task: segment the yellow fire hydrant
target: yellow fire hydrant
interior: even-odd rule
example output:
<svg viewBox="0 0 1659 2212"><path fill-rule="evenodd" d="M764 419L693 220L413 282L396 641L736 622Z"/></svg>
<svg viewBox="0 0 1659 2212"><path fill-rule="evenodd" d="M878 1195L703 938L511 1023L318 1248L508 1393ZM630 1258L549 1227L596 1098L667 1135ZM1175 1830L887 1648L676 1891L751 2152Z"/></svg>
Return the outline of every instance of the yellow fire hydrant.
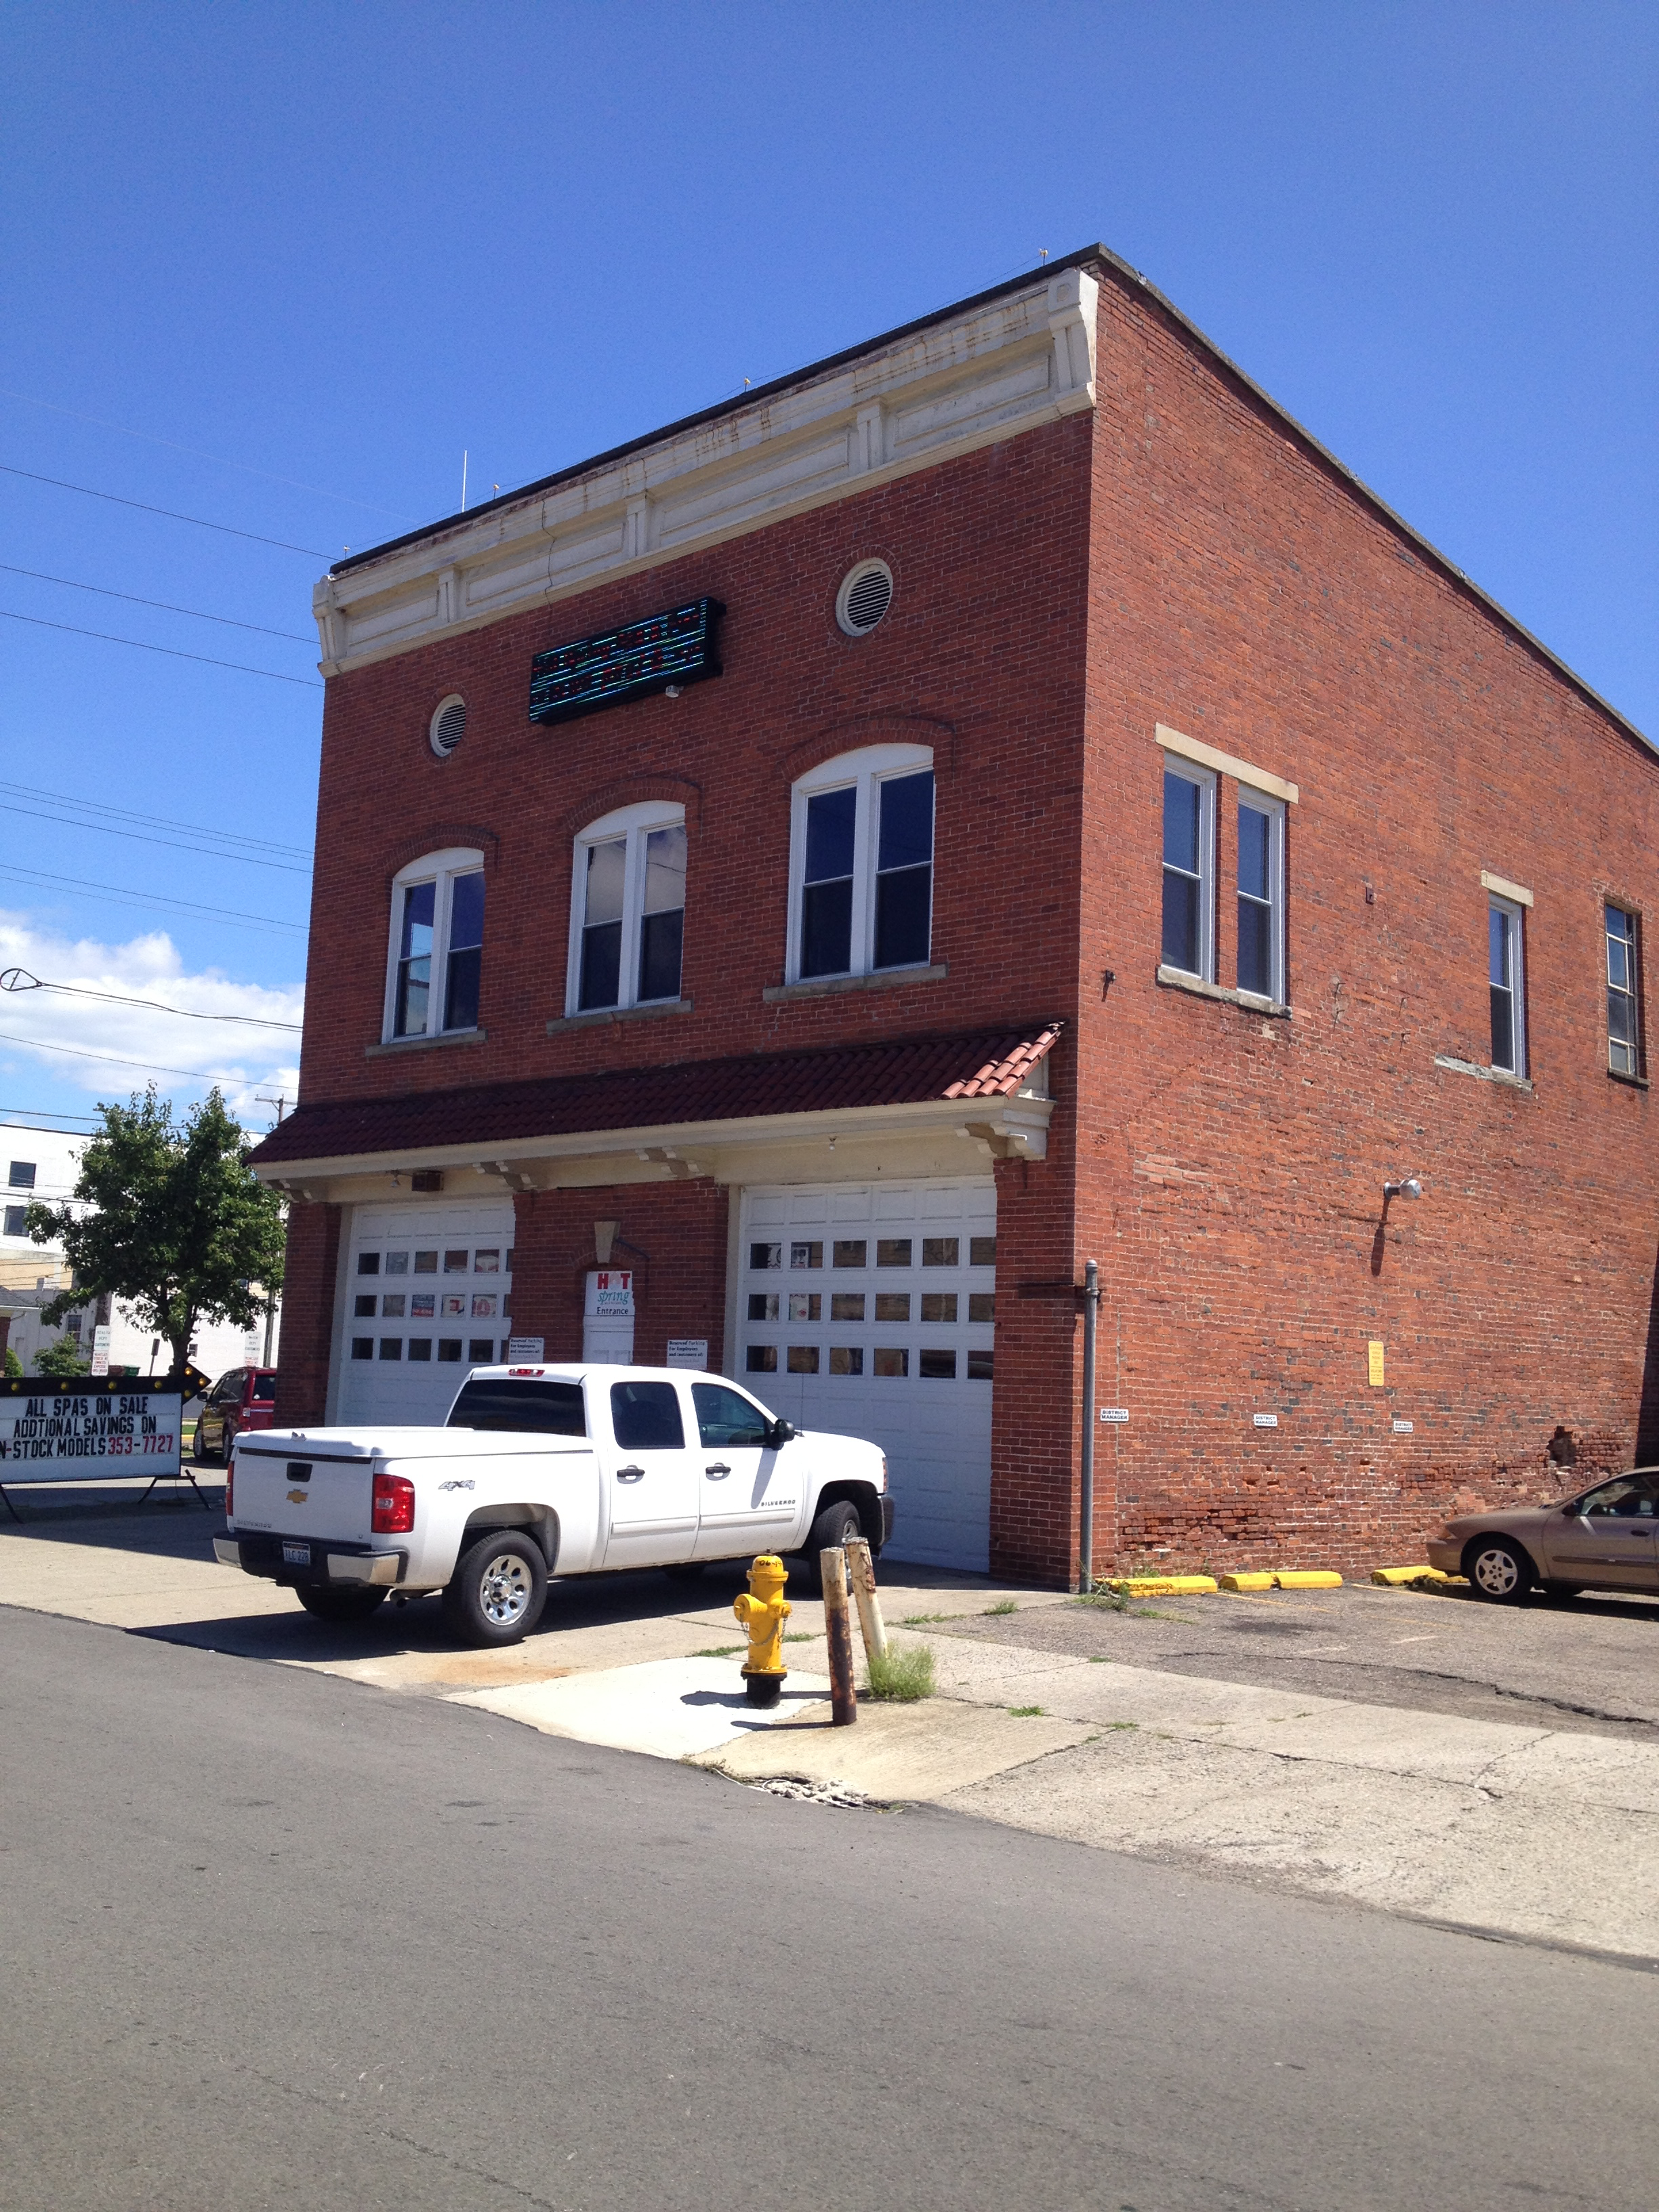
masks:
<svg viewBox="0 0 1659 2212"><path fill-rule="evenodd" d="M749 1702L767 1708L778 1703L787 1672L781 1657L783 1627L793 1609L782 1595L788 1576L780 1557L763 1553L754 1559L749 1576L749 1589L733 1601L733 1612L747 1632L750 1649L743 1670Z"/></svg>

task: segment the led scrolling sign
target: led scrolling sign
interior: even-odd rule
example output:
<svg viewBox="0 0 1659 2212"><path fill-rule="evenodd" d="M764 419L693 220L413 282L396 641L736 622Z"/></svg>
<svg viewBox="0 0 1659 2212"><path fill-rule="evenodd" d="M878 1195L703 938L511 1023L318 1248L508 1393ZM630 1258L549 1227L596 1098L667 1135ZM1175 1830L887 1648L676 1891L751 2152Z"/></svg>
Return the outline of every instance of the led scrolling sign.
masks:
<svg viewBox="0 0 1659 2212"><path fill-rule="evenodd" d="M705 598L606 633L578 640L536 655L532 660L528 715L532 722L550 725L570 720L628 700L718 676L721 672L714 627L725 609L717 599Z"/></svg>

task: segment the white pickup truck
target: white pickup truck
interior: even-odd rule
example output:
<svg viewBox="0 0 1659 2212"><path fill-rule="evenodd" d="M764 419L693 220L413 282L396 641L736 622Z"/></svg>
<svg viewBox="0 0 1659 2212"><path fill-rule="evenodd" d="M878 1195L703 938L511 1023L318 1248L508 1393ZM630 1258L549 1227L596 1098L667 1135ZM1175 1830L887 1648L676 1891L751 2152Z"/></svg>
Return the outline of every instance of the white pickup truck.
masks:
<svg viewBox="0 0 1659 2212"><path fill-rule="evenodd" d="M293 1588L307 1611L332 1623L366 1619L387 1598L439 1591L451 1630L474 1645L510 1644L537 1624L550 1577L653 1566L691 1575L706 1561L804 1550L815 1564L818 1552L861 1534L878 1551L893 1527L884 1455L867 1441L795 1430L727 1380L684 1370L581 1364L474 1369L461 1386L444 1426L265 1430L239 1434L227 1472L227 1535L214 1541L220 1560Z"/></svg>

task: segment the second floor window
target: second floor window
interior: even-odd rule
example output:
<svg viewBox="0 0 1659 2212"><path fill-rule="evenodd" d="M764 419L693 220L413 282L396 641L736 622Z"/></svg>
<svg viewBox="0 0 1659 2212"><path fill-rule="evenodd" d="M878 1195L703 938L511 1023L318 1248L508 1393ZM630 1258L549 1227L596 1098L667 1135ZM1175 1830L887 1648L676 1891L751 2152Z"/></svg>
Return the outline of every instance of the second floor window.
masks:
<svg viewBox="0 0 1659 2212"><path fill-rule="evenodd" d="M612 1010L680 999L688 845L682 807L649 803L617 811L589 826L577 840L574 860L568 1008L572 1012Z"/></svg>
<svg viewBox="0 0 1659 2212"><path fill-rule="evenodd" d="M1237 988L1279 1002L1285 998L1284 936L1284 862L1285 809L1280 802L1241 790L1237 814Z"/></svg>
<svg viewBox="0 0 1659 2212"><path fill-rule="evenodd" d="M1609 1066L1613 1073L1638 1076L1642 1073L1639 1025L1638 925L1636 915L1609 903L1605 908L1607 1025Z"/></svg>
<svg viewBox="0 0 1659 2212"><path fill-rule="evenodd" d="M795 785L793 799L791 901L787 973L790 981L854 975L927 965L931 954L935 787L931 753L915 746L883 746L829 762Z"/></svg>
<svg viewBox="0 0 1659 2212"><path fill-rule="evenodd" d="M484 878L481 852L458 848L429 855L399 872L393 888L392 940L388 980L386 1034L390 1039L407 1039L475 1029L478 1020L484 911Z"/></svg>
<svg viewBox="0 0 1659 2212"><path fill-rule="evenodd" d="M1164 966L1208 981L1214 981L1213 928L1214 779L1206 770L1167 762L1164 779L1164 850L1161 960Z"/></svg>
<svg viewBox="0 0 1659 2212"><path fill-rule="evenodd" d="M1489 899L1489 963L1492 1067L1522 1078L1526 1073L1523 933L1520 906L1494 895Z"/></svg>

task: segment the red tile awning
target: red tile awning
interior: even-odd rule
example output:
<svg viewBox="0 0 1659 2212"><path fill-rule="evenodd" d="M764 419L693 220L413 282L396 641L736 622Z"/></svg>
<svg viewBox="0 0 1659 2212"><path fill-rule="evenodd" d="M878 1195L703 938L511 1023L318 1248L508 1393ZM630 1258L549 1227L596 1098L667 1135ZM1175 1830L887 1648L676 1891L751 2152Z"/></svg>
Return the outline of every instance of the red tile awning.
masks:
<svg viewBox="0 0 1659 2212"><path fill-rule="evenodd" d="M1052 1021L1015 1028L773 1054L765 1054L391 1097L301 1103L251 1154L256 1169L494 1146L532 1140L873 1108L1012 1097L1052 1048L1063 1025Z"/></svg>

